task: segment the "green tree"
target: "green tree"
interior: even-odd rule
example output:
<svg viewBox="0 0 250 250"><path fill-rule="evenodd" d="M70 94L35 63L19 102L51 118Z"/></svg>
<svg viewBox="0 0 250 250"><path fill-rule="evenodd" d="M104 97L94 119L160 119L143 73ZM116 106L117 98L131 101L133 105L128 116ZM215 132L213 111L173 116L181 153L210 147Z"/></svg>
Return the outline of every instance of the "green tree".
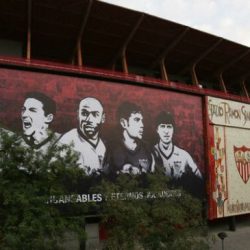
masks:
<svg viewBox="0 0 250 250"><path fill-rule="evenodd" d="M203 250L208 248L206 236L206 223L202 215L202 205L200 200L196 199L189 194L180 189L169 188L170 181L168 177L161 173L156 173L152 174L145 174L141 176L126 175L120 175L113 180L104 179L97 190L106 194L106 199L102 204L102 222L107 231L106 249L165 249L182 250L199 249Z"/></svg>
<svg viewBox="0 0 250 250"><path fill-rule="evenodd" d="M50 200L51 196L58 197L63 194L67 194L72 191L68 189L73 186L79 178L85 175L77 166L76 161L76 157L69 148L63 147L54 147L49 149L47 153L42 153L27 147L23 147L20 138L14 135L11 135L1 130L0 141L0 249L20 250L39 249L59 249L61 240L66 232L76 232L79 238L84 237L82 227L85 218L75 217L71 213L65 212L66 204L64 208L59 204L50 204ZM84 214L86 207L74 207L78 205L73 203L70 206L70 211L82 210L77 214ZM63 149L65 153L63 158L60 153Z"/></svg>
<svg viewBox="0 0 250 250"><path fill-rule="evenodd" d="M84 218L87 213L95 213L102 218L101 223L105 226L108 236L105 246L108 249L176 249L180 250L199 249L203 250L208 248L205 235L206 231L205 221L202 216L202 206L201 201L197 200L187 193L180 189L173 188L169 179L162 172L150 174L134 175L127 174L115 176L86 176L84 172L78 168L76 163L77 159L76 155L67 147L53 147L45 154L32 149L23 147L21 142L17 136L1 132L0 141L0 249L8 250L51 249L59 249L65 232L77 232L79 239L84 239L83 231ZM77 194L77 187L80 183L82 193L89 185L93 187L85 192L102 194L103 199L101 203L79 203L73 201L66 204L58 202L64 194ZM65 152L63 158L61 151Z"/></svg>

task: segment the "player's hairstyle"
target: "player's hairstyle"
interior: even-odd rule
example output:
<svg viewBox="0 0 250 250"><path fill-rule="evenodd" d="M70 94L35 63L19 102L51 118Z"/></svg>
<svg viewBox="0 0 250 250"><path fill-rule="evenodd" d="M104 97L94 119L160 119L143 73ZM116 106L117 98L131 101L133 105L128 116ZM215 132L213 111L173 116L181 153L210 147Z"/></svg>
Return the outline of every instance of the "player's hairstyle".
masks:
<svg viewBox="0 0 250 250"><path fill-rule="evenodd" d="M104 112L104 106L102 102L98 99L94 97L89 96L84 98L80 100L79 101L79 108L81 103L82 102L88 100L94 100L99 103L103 110L103 114Z"/></svg>
<svg viewBox="0 0 250 250"><path fill-rule="evenodd" d="M43 104L43 109L46 116L49 114L51 114L55 115L56 111L56 104L54 100L48 96L43 93L39 92L29 92L25 95L25 99L31 98L35 99L39 101Z"/></svg>
<svg viewBox="0 0 250 250"><path fill-rule="evenodd" d="M119 107L117 111L117 119L119 123L120 119L124 118L124 119L128 120L132 113L133 114L138 113L142 114L143 113L141 107L133 103L129 102L123 102Z"/></svg>
<svg viewBox="0 0 250 250"><path fill-rule="evenodd" d="M168 111L166 112L167 111L163 111L159 113L156 118L155 123L156 127L158 127L158 125L163 124L172 124L173 126L174 127L175 127L175 123L174 118L172 113Z"/></svg>

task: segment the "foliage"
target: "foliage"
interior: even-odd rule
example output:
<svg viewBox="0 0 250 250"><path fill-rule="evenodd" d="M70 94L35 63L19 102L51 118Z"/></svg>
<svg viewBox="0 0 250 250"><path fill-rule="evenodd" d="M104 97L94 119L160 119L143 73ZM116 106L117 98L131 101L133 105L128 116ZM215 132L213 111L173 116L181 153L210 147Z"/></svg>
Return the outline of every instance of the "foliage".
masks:
<svg viewBox="0 0 250 250"><path fill-rule="evenodd" d="M205 236L206 232L206 227L205 222L202 216L202 206L201 201L194 198L189 194L180 189L176 190L168 187L170 182L168 178L161 173L156 173L152 174L145 174L141 176L134 176L126 174L117 176L114 180L105 179L97 189L107 194L106 199L102 204L103 218L102 222L107 230L107 234L106 249L176 249L180 250L193 249L208 249L207 241Z"/></svg>
<svg viewBox="0 0 250 250"><path fill-rule="evenodd" d="M3 249L19 250L23 249L27 250L32 249L59 249L60 242L65 232L74 232L78 233L79 237L83 237L82 228L83 218L76 218L71 215L65 214L60 205L56 204L49 204L50 195L58 196L69 192L68 187L72 186L79 176L83 174L76 164L76 156L66 147L50 148L46 154L23 146L20 137L1 131L0 144L0 248ZM63 149L65 153L64 158L60 153ZM71 204L73 210L75 204Z"/></svg>
<svg viewBox="0 0 250 250"><path fill-rule="evenodd" d="M136 175L124 174L116 176L110 176L106 175L86 176L82 170L78 168L76 163L77 157L70 149L64 146L50 148L46 154L23 146L21 140L16 136L1 131L0 144L0 249L8 250L51 249L59 249L65 232L76 232L80 238L84 238L83 231L84 216L88 213L94 211L102 215L102 223L107 231L108 237L105 245L106 249L176 249L180 250L193 249L208 249L206 238L206 227L202 215L202 206L201 202L182 190L172 186L171 181L161 172L157 173ZM79 183L83 192L87 186L93 186L88 192L102 195L104 201L79 204L74 202L67 204L50 203L52 197L59 197L63 194L72 194Z"/></svg>

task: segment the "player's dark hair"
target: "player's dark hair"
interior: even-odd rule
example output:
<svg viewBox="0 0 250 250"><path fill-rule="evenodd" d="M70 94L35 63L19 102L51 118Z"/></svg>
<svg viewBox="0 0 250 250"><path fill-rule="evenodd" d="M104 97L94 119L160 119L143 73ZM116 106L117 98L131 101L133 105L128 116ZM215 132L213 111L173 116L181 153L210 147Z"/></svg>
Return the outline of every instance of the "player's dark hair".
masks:
<svg viewBox="0 0 250 250"><path fill-rule="evenodd" d="M142 114L142 110L141 107L133 103L129 102L123 102L119 107L117 111L117 119L119 122L121 118L123 118L127 120L128 120L131 115L131 114L140 113Z"/></svg>
<svg viewBox="0 0 250 250"><path fill-rule="evenodd" d="M55 115L56 111L56 104L54 100L48 96L43 93L39 92L29 92L25 95L25 99L31 98L35 99L39 101L43 104L43 108L45 115L51 114Z"/></svg>
<svg viewBox="0 0 250 250"><path fill-rule="evenodd" d="M155 123L155 124L157 128L159 124L172 124L173 126L174 127L175 127L175 123L173 114L171 112L167 111L163 111L159 113L156 118Z"/></svg>

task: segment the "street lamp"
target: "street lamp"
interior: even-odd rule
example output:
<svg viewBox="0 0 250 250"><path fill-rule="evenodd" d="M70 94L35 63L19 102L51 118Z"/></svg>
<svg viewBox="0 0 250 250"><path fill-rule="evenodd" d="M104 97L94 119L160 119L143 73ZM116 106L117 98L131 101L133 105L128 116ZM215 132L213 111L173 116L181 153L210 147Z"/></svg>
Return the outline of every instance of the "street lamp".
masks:
<svg viewBox="0 0 250 250"><path fill-rule="evenodd" d="M227 236L228 235L224 232L220 232L219 234L218 232L218 237L221 239L222 243L222 250L224 250L224 240Z"/></svg>

